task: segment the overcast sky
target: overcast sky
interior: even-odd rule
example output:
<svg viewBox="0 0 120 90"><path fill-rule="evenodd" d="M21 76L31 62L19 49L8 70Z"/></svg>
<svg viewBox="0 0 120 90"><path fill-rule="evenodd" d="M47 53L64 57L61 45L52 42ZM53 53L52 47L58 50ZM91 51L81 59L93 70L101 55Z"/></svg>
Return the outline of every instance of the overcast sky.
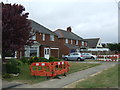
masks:
<svg viewBox="0 0 120 90"><path fill-rule="evenodd" d="M103 42L118 42L118 11L117 4L118 0L114 1L116 0L2 0L2 1L10 3L15 3L20 4L24 6L26 10L26 12L29 12L29 18L36 21L37 22L53 31L57 30L58 29L62 29L66 30L67 27L70 26L72 27L72 31L78 35L83 38L94 38L98 37L102 39L100 40Z"/></svg>

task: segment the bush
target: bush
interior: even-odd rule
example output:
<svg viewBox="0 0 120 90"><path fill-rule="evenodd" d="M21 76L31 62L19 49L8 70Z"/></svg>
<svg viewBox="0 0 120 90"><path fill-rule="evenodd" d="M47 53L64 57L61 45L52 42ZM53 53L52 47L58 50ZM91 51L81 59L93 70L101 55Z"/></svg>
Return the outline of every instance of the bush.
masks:
<svg viewBox="0 0 120 90"><path fill-rule="evenodd" d="M52 57L51 57L48 59L47 59L43 57L39 57L33 56L35 57L31 57L28 61L29 65L30 64L34 62L49 62L60 61L62 60Z"/></svg>
<svg viewBox="0 0 120 90"><path fill-rule="evenodd" d="M28 59L29 58L23 57L19 60L24 63L28 63Z"/></svg>
<svg viewBox="0 0 120 90"><path fill-rule="evenodd" d="M49 60L43 57L39 57L33 56L35 57L31 57L28 61L29 65L30 64L34 62L48 62Z"/></svg>
<svg viewBox="0 0 120 90"><path fill-rule="evenodd" d="M49 60L49 62L61 61L62 60L52 57L50 57Z"/></svg>
<svg viewBox="0 0 120 90"><path fill-rule="evenodd" d="M20 72L19 64L20 66L21 64L21 62L16 59L11 59L7 62L6 67L6 72L9 74L16 74Z"/></svg>
<svg viewBox="0 0 120 90"><path fill-rule="evenodd" d="M43 57L39 57L38 59L40 59L37 61L42 62L49 62L49 60Z"/></svg>
<svg viewBox="0 0 120 90"><path fill-rule="evenodd" d="M9 75L11 74L5 73L1 76L4 78L11 78L13 76Z"/></svg>

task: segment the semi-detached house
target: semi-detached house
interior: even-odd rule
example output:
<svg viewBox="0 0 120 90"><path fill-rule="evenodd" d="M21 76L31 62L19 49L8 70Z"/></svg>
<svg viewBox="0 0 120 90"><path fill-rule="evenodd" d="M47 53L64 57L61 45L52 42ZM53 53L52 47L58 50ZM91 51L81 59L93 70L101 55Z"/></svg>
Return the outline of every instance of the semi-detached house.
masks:
<svg viewBox="0 0 120 90"><path fill-rule="evenodd" d="M59 44L60 52L60 56L68 54L72 52L81 51L79 50L83 49L87 47L87 42L83 40L83 38L79 36L72 32L72 31L71 27L68 27L67 30L65 30L59 29L54 32L58 35Z"/></svg>
<svg viewBox="0 0 120 90"><path fill-rule="evenodd" d="M33 35L32 39L34 42L35 43L30 46L26 46L24 47L25 51L24 49L24 54L21 54L19 53L18 57L22 57L24 55L26 57L30 57L35 56L40 57L44 57L48 59L51 55L52 56L56 58L62 58L62 55L65 55L71 53L71 52L80 51L81 48L85 48L87 46L87 42L83 40L84 39L80 37L74 33L72 31L71 27L68 27L67 30L63 30L59 29L54 32L53 32L47 28L32 20L29 20L31 24L32 30L34 30L36 32L34 36Z"/></svg>
<svg viewBox="0 0 120 90"><path fill-rule="evenodd" d="M58 36L53 32L47 28L32 20L28 20L31 22L31 26L32 28L36 33L32 38L33 41L34 39L34 44L31 46L25 46L25 57L37 56L38 57L44 57L48 59L51 55L52 56L56 58L59 58L59 53L58 40Z"/></svg>

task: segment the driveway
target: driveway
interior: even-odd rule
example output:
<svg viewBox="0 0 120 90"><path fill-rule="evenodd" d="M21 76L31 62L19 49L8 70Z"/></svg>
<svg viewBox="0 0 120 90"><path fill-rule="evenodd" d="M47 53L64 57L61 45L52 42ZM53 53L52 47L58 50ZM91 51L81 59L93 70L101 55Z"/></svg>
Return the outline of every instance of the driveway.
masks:
<svg viewBox="0 0 120 90"><path fill-rule="evenodd" d="M106 62L101 65L94 67L81 71L67 75L67 77L62 76L61 79L51 79L47 81L41 82L36 84L30 85L26 84L15 87L16 88L63 88L63 87L72 83L79 80L84 79L90 76L90 75L94 75L96 73L100 72L113 66L119 63L115 62Z"/></svg>

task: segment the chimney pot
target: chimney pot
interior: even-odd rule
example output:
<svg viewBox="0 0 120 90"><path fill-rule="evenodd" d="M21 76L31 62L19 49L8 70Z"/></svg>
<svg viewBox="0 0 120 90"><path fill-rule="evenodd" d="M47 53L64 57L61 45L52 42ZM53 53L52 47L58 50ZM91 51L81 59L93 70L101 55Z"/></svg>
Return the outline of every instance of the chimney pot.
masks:
<svg viewBox="0 0 120 90"><path fill-rule="evenodd" d="M70 32L72 31L71 27L67 27L67 31Z"/></svg>

